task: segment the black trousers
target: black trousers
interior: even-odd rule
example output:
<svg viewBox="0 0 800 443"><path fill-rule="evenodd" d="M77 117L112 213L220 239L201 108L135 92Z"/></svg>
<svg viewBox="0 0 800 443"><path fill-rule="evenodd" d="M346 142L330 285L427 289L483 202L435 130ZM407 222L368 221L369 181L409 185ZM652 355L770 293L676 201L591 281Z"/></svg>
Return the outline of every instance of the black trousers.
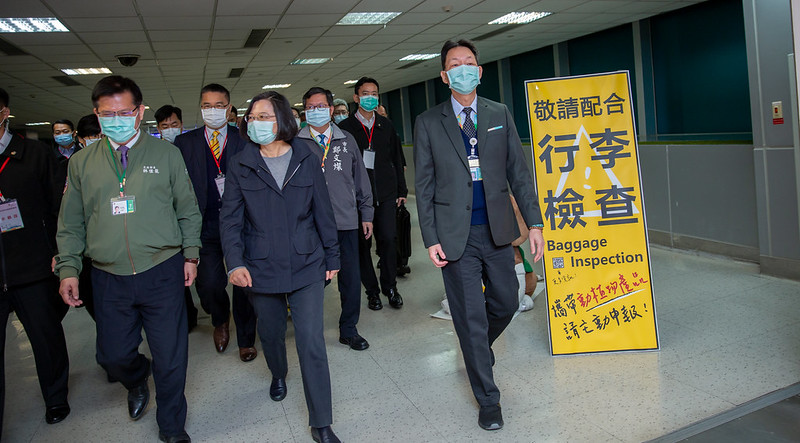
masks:
<svg viewBox="0 0 800 443"><path fill-rule="evenodd" d="M359 230L359 256L361 281L368 296L374 296L379 295L381 291L385 294L396 287L396 269L397 265L396 248L396 204L392 201L382 202L375 207L373 225L373 234L377 242L378 254L381 258L380 279L380 288L373 265L371 252L372 240L364 238L363 230Z"/></svg>
<svg viewBox="0 0 800 443"><path fill-rule="evenodd" d="M68 308L63 302L58 293L58 279L54 277L28 284L10 287L6 292L0 292L0 316L3 320L0 330L3 346L0 360L0 436L2 432L5 393L5 379L4 356L6 330L9 314L13 310L21 322L30 341L34 356L39 383L46 408L67 404L69 366L69 362L64 333L61 322ZM24 399L15 399L16 402Z"/></svg>
<svg viewBox="0 0 800 443"><path fill-rule="evenodd" d="M196 288L204 311L211 315L213 327L217 327L229 321L231 314L231 301L226 289L228 281L220 240L202 240L203 246L200 251L200 260L196 282ZM243 290L239 287L233 286L233 317L236 328L238 347L254 347L257 320L254 309Z"/></svg>
<svg viewBox="0 0 800 443"><path fill-rule="evenodd" d="M287 301L292 313L292 322L294 326L296 345L309 417L309 427L324 427L332 424L332 408L330 376L323 332L323 305L324 283L320 281L287 294L268 294L252 293L251 298L259 319L258 330L264 355L273 378L285 378L288 372L285 339L287 327Z"/></svg>
<svg viewBox="0 0 800 443"><path fill-rule="evenodd" d="M357 325L360 315L361 298L358 239L359 229L354 230L338 230L341 269L337 275L342 310L339 321L340 337L351 337L357 334Z"/></svg>
<svg viewBox="0 0 800 443"><path fill-rule="evenodd" d="M119 276L93 268L92 279L95 291L95 311L99 350L98 357L99 363L106 368L110 376L118 380L129 390L140 385L145 381L151 366L145 356L137 351L142 340L141 332L144 327L153 359L152 372L156 390L157 420L160 431L166 436L178 435L184 432L187 409L184 393L188 358L188 339L184 295L184 263L182 254L177 254L164 262L144 272L135 275Z"/></svg>
<svg viewBox="0 0 800 443"><path fill-rule="evenodd" d="M512 247L508 245L498 247L494 245L488 225L476 225L471 227L465 251L460 259L451 261L442 269L443 279L454 327L458 337L471 387L479 405L486 406L497 404L500 399L500 393L493 379L490 351L490 347L508 325L518 307L518 282L514 267L514 256ZM485 284L485 292L481 289Z"/></svg>

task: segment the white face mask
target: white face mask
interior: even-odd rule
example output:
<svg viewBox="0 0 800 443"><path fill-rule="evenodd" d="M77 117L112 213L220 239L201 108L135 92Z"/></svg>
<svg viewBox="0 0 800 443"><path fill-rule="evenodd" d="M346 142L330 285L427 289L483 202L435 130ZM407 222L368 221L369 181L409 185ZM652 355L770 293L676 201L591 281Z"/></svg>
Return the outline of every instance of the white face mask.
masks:
<svg viewBox="0 0 800 443"><path fill-rule="evenodd" d="M176 137L181 134L181 128L174 128L170 127L162 130L161 131L162 138L166 141L173 143Z"/></svg>
<svg viewBox="0 0 800 443"><path fill-rule="evenodd" d="M202 115L203 120L206 126L213 129L217 129L227 124L227 108L222 109L211 108L207 109L201 109Z"/></svg>

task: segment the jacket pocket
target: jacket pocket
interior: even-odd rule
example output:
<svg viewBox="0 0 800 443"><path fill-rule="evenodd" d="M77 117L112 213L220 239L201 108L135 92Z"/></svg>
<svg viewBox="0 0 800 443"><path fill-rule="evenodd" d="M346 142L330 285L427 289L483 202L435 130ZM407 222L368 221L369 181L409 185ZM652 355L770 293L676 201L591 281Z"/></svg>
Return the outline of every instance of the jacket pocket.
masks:
<svg viewBox="0 0 800 443"><path fill-rule="evenodd" d="M244 241L245 249L244 254L246 259L253 260L264 259L268 257L269 253L269 245L268 240L264 235L252 234L245 237Z"/></svg>
<svg viewBox="0 0 800 443"><path fill-rule="evenodd" d="M433 204L436 205L446 206L450 206L450 203L436 201L434 200Z"/></svg>
<svg viewBox="0 0 800 443"><path fill-rule="evenodd" d="M293 241L294 246L297 253L305 255L310 254L314 252L319 248L321 244L315 232L307 232L305 235L301 234L296 235Z"/></svg>

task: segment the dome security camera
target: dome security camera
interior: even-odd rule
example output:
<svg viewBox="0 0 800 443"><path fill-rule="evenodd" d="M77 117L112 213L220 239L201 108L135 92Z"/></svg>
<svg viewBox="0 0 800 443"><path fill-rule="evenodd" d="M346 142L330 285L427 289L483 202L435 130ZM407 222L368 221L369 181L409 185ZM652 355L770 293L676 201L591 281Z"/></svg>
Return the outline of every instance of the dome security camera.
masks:
<svg viewBox="0 0 800 443"><path fill-rule="evenodd" d="M129 67L134 66L138 61L141 55L135 54L123 54L115 56L119 62L122 66Z"/></svg>

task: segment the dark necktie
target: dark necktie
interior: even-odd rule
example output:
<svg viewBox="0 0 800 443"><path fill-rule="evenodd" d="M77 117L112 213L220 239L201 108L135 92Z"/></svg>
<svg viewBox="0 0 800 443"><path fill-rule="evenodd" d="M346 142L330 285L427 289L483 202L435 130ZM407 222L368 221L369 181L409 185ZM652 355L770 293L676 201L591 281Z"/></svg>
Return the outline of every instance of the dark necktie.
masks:
<svg viewBox="0 0 800 443"><path fill-rule="evenodd" d="M475 124L471 118L471 114L473 111L471 107L465 107L462 111L466 114L462 126L462 130L468 139L476 138L476 132Z"/></svg>
<svg viewBox="0 0 800 443"><path fill-rule="evenodd" d="M120 145L118 149L120 151L121 155L121 162L123 170L127 170L127 163L128 159L127 156L128 151L130 148L124 145Z"/></svg>
<svg viewBox="0 0 800 443"><path fill-rule="evenodd" d="M318 135L319 139L319 142L322 148L324 149L325 145L325 136L324 134L320 134Z"/></svg>

